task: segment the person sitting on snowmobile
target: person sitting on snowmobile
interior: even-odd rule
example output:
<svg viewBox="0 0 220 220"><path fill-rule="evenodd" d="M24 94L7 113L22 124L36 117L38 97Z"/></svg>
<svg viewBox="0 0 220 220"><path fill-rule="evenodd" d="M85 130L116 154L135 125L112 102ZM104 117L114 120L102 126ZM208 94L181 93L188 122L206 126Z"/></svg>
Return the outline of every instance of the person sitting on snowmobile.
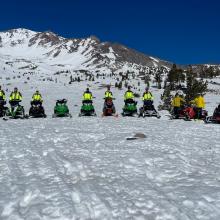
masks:
<svg viewBox="0 0 220 220"><path fill-rule="evenodd" d="M126 91L124 95L124 99L125 105L128 103L134 103L135 102L134 99L134 94L131 90L131 86L128 86L128 90Z"/></svg>
<svg viewBox="0 0 220 220"><path fill-rule="evenodd" d="M110 90L110 85L107 86L107 91L105 93L105 99L109 98L113 98L113 95L111 91Z"/></svg>
<svg viewBox="0 0 220 220"><path fill-rule="evenodd" d="M6 102L6 98L5 93L1 88L1 85L0 88L0 117L3 117L5 115L6 111L6 110L9 108L5 107Z"/></svg>
<svg viewBox="0 0 220 220"><path fill-rule="evenodd" d="M113 99L113 95L111 91L110 90L110 85L107 86L107 91L105 91L105 95L104 100L105 98L104 108L106 103L106 102L110 100L111 102Z"/></svg>
<svg viewBox="0 0 220 220"><path fill-rule="evenodd" d="M12 106L17 104L18 102L22 101L22 95L18 90L16 86L14 89L14 90L10 95L9 102Z"/></svg>
<svg viewBox="0 0 220 220"><path fill-rule="evenodd" d="M178 94L178 91L175 95L175 97L173 99L171 105L172 103L173 111L174 115L178 116L181 109L183 105L184 102L185 104L185 100Z"/></svg>
<svg viewBox="0 0 220 220"><path fill-rule="evenodd" d="M144 107L152 108L151 109L151 110L155 110L153 104L153 100L154 98L151 92L150 92L148 88L146 88L144 93L143 94L142 99L144 103Z"/></svg>
<svg viewBox="0 0 220 220"><path fill-rule="evenodd" d="M112 110L112 114L115 114L115 107L113 101L113 95L111 91L110 90L110 85L107 86L107 91L105 92L104 103L103 110L103 114L105 114L106 109L110 109Z"/></svg>
<svg viewBox="0 0 220 220"><path fill-rule="evenodd" d="M2 104L6 104L6 99L5 92L1 89L1 85L0 88L0 100L4 103Z"/></svg>
<svg viewBox="0 0 220 220"><path fill-rule="evenodd" d="M10 94L9 103L10 103L12 112L13 112L16 105L18 105L18 103L22 101L22 94L18 91L17 87L15 87L13 92Z"/></svg>
<svg viewBox="0 0 220 220"><path fill-rule="evenodd" d="M201 95L203 94L199 94L195 99L190 102L194 104L195 104L195 108L196 116L197 119L201 119L202 113L202 111L205 107L205 101L203 96Z"/></svg>
<svg viewBox="0 0 220 220"><path fill-rule="evenodd" d="M43 100L41 95L39 91L38 90L33 94L31 103L31 107L29 111L29 115L33 117L44 117L46 116L45 113L44 107L42 106Z"/></svg>
<svg viewBox="0 0 220 220"><path fill-rule="evenodd" d="M38 90L33 94L32 98L31 105L34 104L38 104L42 105L42 104L43 101L42 96Z"/></svg>
<svg viewBox="0 0 220 220"><path fill-rule="evenodd" d="M89 88L87 88L83 95L83 103L92 103L92 101L93 97L91 92L90 92Z"/></svg>

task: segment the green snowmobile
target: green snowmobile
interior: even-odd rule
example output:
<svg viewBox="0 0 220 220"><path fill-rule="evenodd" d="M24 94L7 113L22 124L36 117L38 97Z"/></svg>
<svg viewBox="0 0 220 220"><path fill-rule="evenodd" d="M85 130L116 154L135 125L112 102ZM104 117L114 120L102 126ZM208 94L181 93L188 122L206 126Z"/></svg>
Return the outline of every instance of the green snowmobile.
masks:
<svg viewBox="0 0 220 220"><path fill-rule="evenodd" d="M57 99L56 104L54 108L54 114L52 116L53 118L60 117L71 117L73 116L69 113L69 109L66 103L67 103L67 100L65 99L60 99L62 100L58 100Z"/></svg>
<svg viewBox="0 0 220 220"><path fill-rule="evenodd" d="M83 102L79 116L79 117L84 116L96 116L95 110L93 104L91 100L85 100L87 101L83 101Z"/></svg>
<svg viewBox="0 0 220 220"><path fill-rule="evenodd" d="M125 103L124 107L123 108L122 116L133 116L137 115L137 102L131 99L132 100L127 100Z"/></svg>
<svg viewBox="0 0 220 220"><path fill-rule="evenodd" d="M25 115L24 107L20 105L21 100L20 102L20 100L16 100L14 101L10 101L10 103L11 107L10 107L8 112L7 112L6 116L12 119L23 119L28 118L27 115Z"/></svg>

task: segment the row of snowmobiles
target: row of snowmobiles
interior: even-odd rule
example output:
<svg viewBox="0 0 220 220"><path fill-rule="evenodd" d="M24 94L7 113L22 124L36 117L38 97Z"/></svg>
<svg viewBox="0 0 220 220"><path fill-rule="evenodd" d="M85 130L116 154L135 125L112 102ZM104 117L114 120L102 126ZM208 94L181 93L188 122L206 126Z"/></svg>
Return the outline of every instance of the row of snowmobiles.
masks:
<svg viewBox="0 0 220 220"><path fill-rule="evenodd" d="M38 118L47 118L45 111L41 101L32 101L28 116L25 112L24 107L19 103L22 101L11 101L9 108L5 106L6 104L5 100L0 100L0 117L6 120L11 118L13 119ZM171 112L170 119L182 119L188 121L196 119L202 120L206 123L220 123L220 105L216 108L212 116L208 116L208 112L205 110L201 110L200 112L194 107L189 105L185 105L180 108L175 109ZM155 109L152 101L145 101L143 105L139 110L139 114L137 107L137 102L132 99L126 100L123 109L122 116L128 116L135 117L133 116L144 117L153 117L160 118L159 114ZM60 99L62 100L57 100L54 109L53 118L60 117L72 117L69 110L66 99ZM95 109L92 100L84 100L82 104L79 116L96 116ZM105 98L102 116L113 116L117 117L116 110L113 102L113 98Z"/></svg>
<svg viewBox="0 0 220 220"><path fill-rule="evenodd" d="M8 102L10 103L10 107L5 107L6 103L4 100L0 100L0 117L6 120L10 118L14 119L37 118L47 118L45 111L41 101L32 101L31 106L29 110L29 115L25 114L24 107L19 103L22 101L17 100ZM125 104L123 108L122 116L128 116L151 117L155 117L160 118L160 116L154 107L153 103L152 101L144 102L144 106L140 108L138 114L137 106L137 102L131 99L125 101ZM54 108L54 112L52 116L53 118L60 117L72 117L69 110L66 99L61 99L56 101L56 104ZM86 116L97 116L95 110L92 100L84 100L80 110L79 117ZM105 98L104 103L102 116L113 116L117 117L118 115L116 112L115 106L113 102L113 98Z"/></svg>
<svg viewBox="0 0 220 220"><path fill-rule="evenodd" d="M10 107L5 106L6 104L7 103L3 100L0 100L0 117L2 117L6 120L10 118L13 119L23 119L31 117L38 118L42 118L40 117L46 118L46 115L43 107L41 102L37 101L33 101L31 102L31 106L29 111L29 115L25 114L25 112L24 107L19 103L21 102L20 100L10 101Z"/></svg>
<svg viewBox="0 0 220 220"><path fill-rule="evenodd" d="M138 114L137 107L137 102L132 99L130 99L125 101L125 104L123 108L122 116L133 116L138 115L138 117L154 117L159 118L161 117L157 111L156 110L153 104L153 101L149 100L145 101L144 102L143 106L139 109L139 113Z"/></svg>

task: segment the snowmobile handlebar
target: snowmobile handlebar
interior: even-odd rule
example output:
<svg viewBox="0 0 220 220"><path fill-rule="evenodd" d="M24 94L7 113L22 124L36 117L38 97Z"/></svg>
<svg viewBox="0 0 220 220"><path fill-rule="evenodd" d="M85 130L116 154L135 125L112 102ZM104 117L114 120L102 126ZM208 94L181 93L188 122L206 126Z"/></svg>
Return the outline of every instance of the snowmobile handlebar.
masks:
<svg viewBox="0 0 220 220"><path fill-rule="evenodd" d="M105 97L102 99L106 100L107 99L116 100L116 98L113 98Z"/></svg>
<svg viewBox="0 0 220 220"><path fill-rule="evenodd" d="M22 100L10 100L9 103L14 102L20 103Z"/></svg>

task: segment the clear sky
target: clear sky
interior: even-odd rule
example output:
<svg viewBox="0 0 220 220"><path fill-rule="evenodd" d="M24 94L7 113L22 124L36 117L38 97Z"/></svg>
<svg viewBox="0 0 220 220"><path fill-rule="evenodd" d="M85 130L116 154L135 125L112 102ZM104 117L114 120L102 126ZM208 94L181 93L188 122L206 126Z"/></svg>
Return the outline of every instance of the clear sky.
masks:
<svg viewBox="0 0 220 220"><path fill-rule="evenodd" d="M22 27L38 31L50 30L65 37L79 38L94 35L104 41L108 41L120 43L149 55L152 55L163 59L181 64L210 63L220 63L220 1L216 0L154 0L61 0L16 0L0 1L0 30L5 30Z"/></svg>

